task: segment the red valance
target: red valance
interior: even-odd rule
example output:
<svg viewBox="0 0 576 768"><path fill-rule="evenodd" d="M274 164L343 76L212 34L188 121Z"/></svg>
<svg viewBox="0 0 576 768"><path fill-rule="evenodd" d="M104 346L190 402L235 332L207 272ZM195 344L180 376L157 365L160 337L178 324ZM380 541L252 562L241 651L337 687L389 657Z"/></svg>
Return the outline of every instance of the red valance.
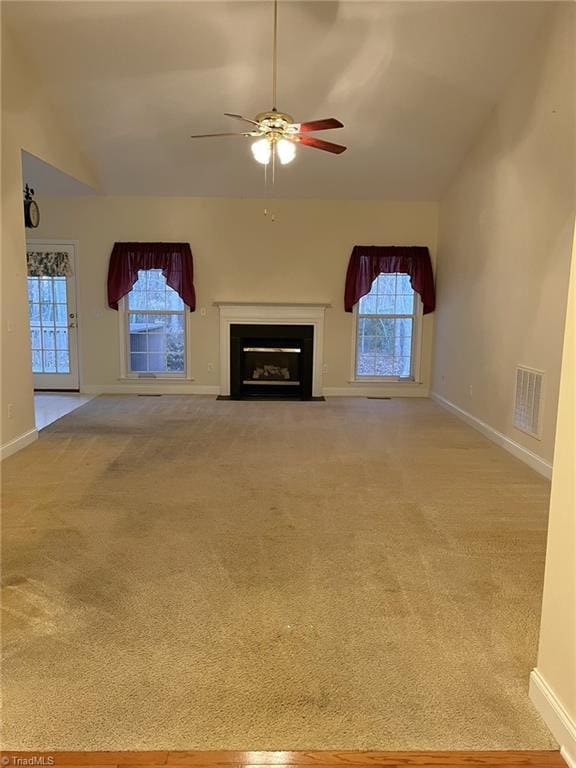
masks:
<svg viewBox="0 0 576 768"><path fill-rule="evenodd" d="M435 296L432 266L428 248L423 246L357 246L353 248L347 271L344 297L345 311L352 312L354 306L361 298L369 293L373 282L380 273L403 273L409 275L412 288L422 298L424 315L435 310Z"/></svg>
<svg viewBox="0 0 576 768"><path fill-rule="evenodd" d="M195 308L195 292L193 282L193 262L191 249L189 243L133 242L116 242L111 253L108 275L108 305L118 311L118 303L121 298L128 294L137 280L139 270L161 269L168 285L176 291L192 312Z"/></svg>

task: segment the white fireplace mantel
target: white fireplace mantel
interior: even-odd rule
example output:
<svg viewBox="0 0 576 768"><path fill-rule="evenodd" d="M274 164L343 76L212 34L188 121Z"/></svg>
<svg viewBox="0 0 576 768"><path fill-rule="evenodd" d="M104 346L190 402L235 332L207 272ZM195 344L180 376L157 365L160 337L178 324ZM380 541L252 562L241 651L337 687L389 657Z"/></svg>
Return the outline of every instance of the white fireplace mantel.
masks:
<svg viewBox="0 0 576 768"><path fill-rule="evenodd" d="M220 395L230 395L230 325L235 324L257 324L268 325L273 324L310 325L314 328L312 396L317 397L322 396L323 345L325 310L331 306L329 303L284 303L215 301L214 305L220 308Z"/></svg>

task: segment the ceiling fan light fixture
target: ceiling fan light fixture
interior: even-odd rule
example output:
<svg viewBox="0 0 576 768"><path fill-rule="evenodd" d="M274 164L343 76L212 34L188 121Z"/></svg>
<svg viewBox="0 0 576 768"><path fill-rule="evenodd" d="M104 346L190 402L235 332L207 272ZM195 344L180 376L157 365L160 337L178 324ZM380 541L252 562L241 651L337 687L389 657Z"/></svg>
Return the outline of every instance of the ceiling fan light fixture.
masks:
<svg viewBox="0 0 576 768"><path fill-rule="evenodd" d="M268 165L270 161L272 152L271 145L267 138L263 138L252 143L251 149L254 159L259 163L263 165Z"/></svg>
<svg viewBox="0 0 576 768"><path fill-rule="evenodd" d="M321 151L339 154L346 150L345 146L336 144L310 135L316 132L344 127L341 121L333 117L295 123L292 115L278 110L276 104L278 55L277 54L278 8L279 0L270 0L274 9L272 56L272 107L270 111L258 113L253 119L234 113L225 113L226 116L238 120L244 124L242 132L228 132L191 135L193 139L231 136L257 139L251 143L251 151L254 158L258 163L267 166L272 162L272 185L274 181L276 160L285 165L293 161L296 155L296 144L301 144Z"/></svg>
<svg viewBox="0 0 576 768"><path fill-rule="evenodd" d="M291 162L295 158L296 152L296 147L293 141L285 139L281 139L276 142L276 152L281 164L285 165Z"/></svg>

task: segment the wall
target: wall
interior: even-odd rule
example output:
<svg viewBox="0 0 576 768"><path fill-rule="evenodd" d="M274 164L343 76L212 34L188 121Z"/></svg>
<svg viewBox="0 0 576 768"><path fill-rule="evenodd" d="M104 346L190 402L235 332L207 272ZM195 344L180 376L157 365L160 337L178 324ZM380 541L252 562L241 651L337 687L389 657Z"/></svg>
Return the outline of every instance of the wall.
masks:
<svg viewBox="0 0 576 768"><path fill-rule="evenodd" d="M443 198L440 209L436 328L433 391L453 405L547 462L552 462L568 277L576 197L575 180L575 6L566 2L554 13L527 61L522 63L512 85L488 121ZM541 441L529 436L511 426L516 365L521 364L543 370L546 377Z"/></svg>
<svg viewBox="0 0 576 768"><path fill-rule="evenodd" d="M7 29L2 25L2 304L1 315L2 355L1 420L3 455L7 455L20 439L25 440L34 436L34 419L28 321L21 160L21 150L25 149L93 187L97 181L78 147L73 142L45 100L37 77L20 58Z"/></svg>
<svg viewBox="0 0 576 768"><path fill-rule="evenodd" d="M330 302L333 306L326 312L325 361L327 367L324 383L332 394L356 390L349 382L352 344L352 315L343 312L344 278L353 244L426 244L435 255L438 205L431 203L366 202L274 200L275 222L264 215L264 201L214 198L124 197L48 197L41 200L42 224L33 236L79 240L80 261L79 306L82 387L86 389L119 387L119 332L118 313L106 307L106 280L109 257L114 241L189 241L193 249L198 306L206 308L206 316L194 312L191 322L192 375L195 380L193 391L219 386L219 315L214 300L286 302ZM389 391L427 395L434 317L428 314L424 319L422 386L398 385Z"/></svg>
<svg viewBox="0 0 576 768"><path fill-rule="evenodd" d="M572 757L572 765L576 767L576 476L574 470L576 465L576 253L576 236L574 243L559 400L554 468L552 483L540 639L537 668L531 675L531 696L555 736Z"/></svg>

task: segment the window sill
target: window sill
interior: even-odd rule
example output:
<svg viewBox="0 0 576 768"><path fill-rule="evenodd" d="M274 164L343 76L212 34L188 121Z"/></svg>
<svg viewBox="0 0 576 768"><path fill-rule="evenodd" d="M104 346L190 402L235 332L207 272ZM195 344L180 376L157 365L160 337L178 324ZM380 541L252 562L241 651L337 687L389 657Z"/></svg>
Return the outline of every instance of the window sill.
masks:
<svg viewBox="0 0 576 768"><path fill-rule="evenodd" d="M117 381L128 382L133 382L139 384L144 384L146 383L153 384L157 382L178 384L190 382L194 382L196 380L192 377L185 377L163 376L148 377L126 376L120 376Z"/></svg>

